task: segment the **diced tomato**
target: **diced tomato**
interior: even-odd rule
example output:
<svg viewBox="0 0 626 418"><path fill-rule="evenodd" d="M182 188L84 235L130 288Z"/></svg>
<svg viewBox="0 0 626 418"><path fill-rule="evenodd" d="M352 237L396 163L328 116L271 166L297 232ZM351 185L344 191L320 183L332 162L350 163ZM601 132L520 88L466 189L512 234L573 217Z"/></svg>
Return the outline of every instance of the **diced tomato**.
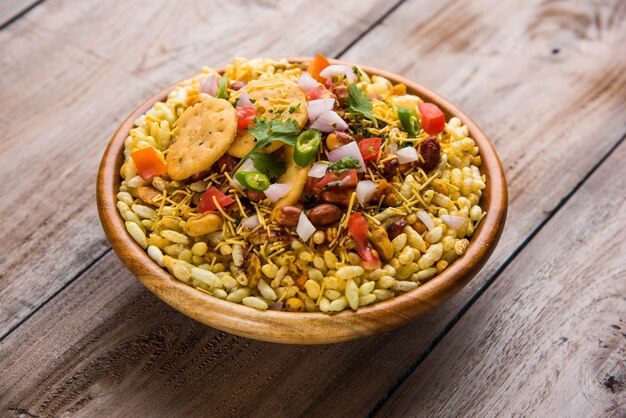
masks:
<svg viewBox="0 0 626 418"><path fill-rule="evenodd" d="M342 184L342 187L355 187L358 183L358 175L357 170L346 170L337 175L332 171L325 174L323 178L313 185L313 189L320 191L331 182L338 182L343 180L349 176L351 178L344 183L346 184Z"/></svg>
<svg viewBox="0 0 626 418"><path fill-rule="evenodd" d="M146 180L165 173L166 169L165 163L157 151L153 147L148 147L143 149L133 152L131 156L138 170L141 177Z"/></svg>
<svg viewBox="0 0 626 418"><path fill-rule="evenodd" d="M357 245L357 251L363 261L363 267L367 269L376 269L381 267L381 263L379 258L376 253L372 249L372 247L368 239L368 227L364 217L361 213L358 212L351 215L348 221L348 230Z"/></svg>
<svg viewBox="0 0 626 418"><path fill-rule="evenodd" d="M216 187L212 187L205 192L200 201L197 209L198 213L203 213L209 211L216 210L217 208L213 199L214 196L215 198L219 206L223 208L235 202L235 200L221 193Z"/></svg>
<svg viewBox="0 0 626 418"><path fill-rule="evenodd" d="M315 57L310 63L306 71L314 78L320 82L324 84L325 79L319 75L322 70L330 65L329 61L323 55L318 53Z"/></svg>
<svg viewBox="0 0 626 418"><path fill-rule="evenodd" d="M444 130L445 126L445 117L442 111L438 107L438 106L432 103L418 103L418 109L422 116L421 125L425 132L430 135L434 135L438 134Z"/></svg>
<svg viewBox="0 0 626 418"><path fill-rule="evenodd" d="M332 98L336 99L336 95L324 87L322 86L318 86L308 91L307 96L307 101L316 100L316 99L325 98Z"/></svg>
<svg viewBox="0 0 626 418"><path fill-rule="evenodd" d="M249 126L254 125L253 120L256 116L256 106L243 106L241 107L237 107L236 109L238 121L238 128L241 130L246 130Z"/></svg>
<svg viewBox="0 0 626 418"><path fill-rule="evenodd" d="M359 149L363 158L364 162L372 161L376 159L380 150L381 146L382 140L381 138L374 137L372 138L367 138L362 140L358 143Z"/></svg>

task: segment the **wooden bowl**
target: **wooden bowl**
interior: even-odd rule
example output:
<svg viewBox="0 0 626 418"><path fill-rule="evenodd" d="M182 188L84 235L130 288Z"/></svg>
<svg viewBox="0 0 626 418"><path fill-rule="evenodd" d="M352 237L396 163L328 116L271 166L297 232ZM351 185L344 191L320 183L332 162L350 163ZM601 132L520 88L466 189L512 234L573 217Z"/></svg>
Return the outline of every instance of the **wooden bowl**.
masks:
<svg viewBox="0 0 626 418"><path fill-rule="evenodd" d="M387 301L353 311L346 311L332 315L321 313L296 313L277 311L261 311L207 295L179 281L150 259L145 250L135 243L126 231L124 222L116 208L116 194L121 180L119 172L123 159L124 141L137 118L159 101L163 101L176 83L164 89L137 107L121 125L111 139L101 161L97 184L97 199L99 214L104 230L114 250L126 267L152 292L178 311L205 324L224 331L249 338L280 343L305 344L335 343L367 336L392 329L412 321L449 298L463 287L483 266L493 251L503 229L507 210L507 191L505 177L498 157L491 143L480 129L465 113L445 99L429 89L395 74L363 66L369 74L382 76L394 83L404 83L409 93L417 94L426 101L437 104L447 117L456 116L465 123L479 148L482 161L481 172L487 176L487 186L480 203L488 213L472 237L466 253L433 279L412 291ZM311 58L293 58L292 62L307 61ZM353 64L334 60L333 63Z"/></svg>

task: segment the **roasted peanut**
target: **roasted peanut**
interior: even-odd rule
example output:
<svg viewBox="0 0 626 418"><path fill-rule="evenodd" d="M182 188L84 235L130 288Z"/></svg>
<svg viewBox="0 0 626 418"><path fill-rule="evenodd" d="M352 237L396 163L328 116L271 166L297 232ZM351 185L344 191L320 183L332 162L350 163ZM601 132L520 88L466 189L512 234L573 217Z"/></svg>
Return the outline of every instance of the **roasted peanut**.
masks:
<svg viewBox="0 0 626 418"><path fill-rule="evenodd" d="M147 203L154 204L154 199L162 194L156 189L150 186L141 186L136 189L138 198Z"/></svg>
<svg viewBox="0 0 626 418"><path fill-rule="evenodd" d="M248 189L247 191L246 189L246 195L249 200L253 202L257 203L265 199L266 197L264 193L263 192L253 191Z"/></svg>
<svg viewBox="0 0 626 418"><path fill-rule="evenodd" d="M332 203L341 206L348 206L351 198L351 196L355 189L353 188L345 188L333 187L333 188L326 190L321 193L321 198L323 202Z"/></svg>
<svg viewBox="0 0 626 418"><path fill-rule="evenodd" d="M408 224L405 218L399 217L393 217L385 221L384 225L389 238L393 239L403 232L403 228Z"/></svg>
<svg viewBox="0 0 626 418"><path fill-rule="evenodd" d="M288 206L284 206L277 208L275 212L276 222L281 225L289 227L293 227L298 225L299 219L302 209L297 206L290 205Z"/></svg>
<svg viewBox="0 0 626 418"><path fill-rule="evenodd" d="M380 256L385 262L393 258L394 254L394 249L385 229L381 227L377 227L370 235L370 240Z"/></svg>
<svg viewBox="0 0 626 418"><path fill-rule="evenodd" d="M335 132L329 134L326 139L326 145L329 150L333 150L338 148L351 142L355 139L348 134L343 132Z"/></svg>
<svg viewBox="0 0 626 418"><path fill-rule="evenodd" d="M435 137L431 136L419 145L418 149L420 158L420 162L418 164L426 173L432 170L439 164L441 156L441 147L438 140Z"/></svg>
<svg viewBox="0 0 626 418"><path fill-rule="evenodd" d="M217 160L217 167L219 168L220 172L232 172L235 168L239 161L239 159L228 154L225 154Z"/></svg>
<svg viewBox="0 0 626 418"><path fill-rule="evenodd" d="M219 213L210 211L205 213L198 217L192 218L188 220L185 226L185 230L188 235L195 237L208 234L216 231L222 228L223 220Z"/></svg>
<svg viewBox="0 0 626 418"><path fill-rule="evenodd" d="M390 158L387 156L381 156L381 160L380 165L382 165L381 174L386 178L391 178L398 174L399 161L397 157Z"/></svg>
<svg viewBox="0 0 626 418"><path fill-rule="evenodd" d="M341 218L342 213L340 209L336 206L328 203L323 203L325 204L320 204L312 208L307 214L308 219L316 226L323 226L331 224L335 222Z"/></svg>

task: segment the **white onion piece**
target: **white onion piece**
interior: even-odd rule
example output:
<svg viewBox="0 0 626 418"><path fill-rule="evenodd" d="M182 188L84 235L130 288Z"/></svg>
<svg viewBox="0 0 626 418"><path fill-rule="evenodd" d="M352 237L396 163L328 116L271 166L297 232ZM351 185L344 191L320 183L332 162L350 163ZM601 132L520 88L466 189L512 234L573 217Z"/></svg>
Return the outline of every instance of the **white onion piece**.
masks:
<svg viewBox="0 0 626 418"><path fill-rule="evenodd" d="M391 154L392 152L394 155L398 148L398 144L396 143L390 143L388 146L388 148Z"/></svg>
<svg viewBox="0 0 626 418"><path fill-rule="evenodd" d="M357 169L358 172L366 172L365 164L358 146L356 142L352 141L346 145L340 147L328 153L328 157L330 162L336 162L343 158L347 157L351 157L356 159L359 163L359 167Z"/></svg>
<svg viewBox="0 0 626 418"><path fill-rule="evenodd" d="M301 212L296 230L297 233L302 240L306 242L316 231L315 227L306 216L303 211Z"/></svg>
<svg viewBox="0 0 626 418"><path fill-rule="evenodd" d="M308 174L309 177L318 178L324 177L328 168L328 164L316 162L309 171Z"/></svg>
<svg viewBox="0 0 626 418"><path fill-rule="evenodd" d="M323 113L326 111L332 111L334 105L335 99L331 98L324 99L318 99L309 101L306 103L309 121L313 122Z"/></svg>
<svg viewBox="0 0 626 418"><path fill-rule="evenodd" d="M242 226L245 228L250 229L250 230L256 228L260 223L260 219L259 221L258 215L254 215L247 218L242 222Z"/></svg>
<svg viewBox="0 0 626 418"><path fill-rule="evenodd" d="M450 227L454 229L458 229L462 227L465 223L467 218L459 216L453 215L442 215L441 218L443 221L445 223Z"/></svg>
<svg viewBox="0 0 626 418"><path fill-rule="evenodd" d="M378 186L375 182L368 180L362 180L357 184L356 191L356 196L361 205L365 206L366 203L370 201L374 193Z"/></svg>
<svg viewBox="0 0 626 418"><path fill-rule="evenodd" d="M216 96L218 88L218 81L216 77L215 73L211 73L205 80L200 80L200 91L214 97Z"/></svg>
<svg viewBox="0 0 626 418"><path fill-rule="evenodd" d="M232 179L236 186L242 189L247 189L235 178L236 174L243 172L250 172L257 171L251 158L247 158L241 165L237 170L233 176Z"/></svg>
<svg viewBox="0 0 626 418"><path fill-rule="evenodd" d="M337 131L344 131L348 129L347 123L335 112L331 110L327 110L318 116L311 126L311 128L316 129L322 132L327 133Z"/></svg>
<svg viewBox="0 0 626 418"><path fill-rule="evenodd" d="M250 100L250 98L248 92L244 90L243 89L237 103L236 107L244 107L249 106L247 107L254 106L254 105Z"/></svg>
<svg viewBox="0 0 626 418"><path fill-rule="evenodd" d="M349 175L348 174L345 178L340 181L338 185L341 187L343 186L352 180L351 176Z"/></svg>
<svg viewBox="0 0 626 418"><path fill-rule="evenodd" d="M395 154L398 158L398 162L401 164L409 163L418 160L418 154L416 149L411 146L407 147L396 150Z"/></svg>
<svg viewBox="0 0 626 418"><path fill-rule="evenodd" d="M432 220L430 216L426 211L422 210L421 210L416 213L417 216L426 227L430 230L434 229L435 227L434 221Z"/></svg>
<svg viewBox="0 0 626 418"><path fill-rule="evenodd" d="M289 184L276 183L271 185L263 192L272 202L276 202L286 194L293 187Z"/></svg>
<svg viewBox="0 0 626 418"><path fill-rule="evenodd" d="M298 80L298 84L307 92L321 84L306 72L303 72L299 78Z"/></svg>
<svg viewBox="0 0 626 418"><path fill-rule="evenodd" d="M350 83L356 82L356 75L353 70L349 67L344 65L329 65L320 72L320 76L321 76L329 80L334 76L343 75L347 78Z"/></svg>

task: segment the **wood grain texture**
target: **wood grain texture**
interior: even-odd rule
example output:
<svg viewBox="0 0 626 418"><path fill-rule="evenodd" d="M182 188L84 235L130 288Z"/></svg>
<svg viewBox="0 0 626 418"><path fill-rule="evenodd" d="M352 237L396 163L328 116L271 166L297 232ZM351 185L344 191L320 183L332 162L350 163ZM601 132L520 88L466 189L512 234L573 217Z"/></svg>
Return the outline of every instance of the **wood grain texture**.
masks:
<svg viewBox="0 0 626 418"><path fill-rule="evenodd" d="M206 2L202 1L179 3L161 1L115 2L75 2L64 0L44 2L0 33L0 65L3 69L0 85L0 102L4 110L0 114L3 130L0 152L0 213L11 214L0 219L0 229L8 239L0 240L0 337L8 331L109 249L100 227L95 206L95 175L100 157L111 134L133 108L166 85L195 73L204 65L223 65L235 55L281 55L286 52L296 55L318 50L332 56L358 37L387 8L381 0L358 8L357 1L342 2L338 7L344 13L341 19L333 15L323 21L316 17L326 12L332 2L320 1L307 6L308 13L295 13L304 7L305 1ZM242 24L251 21L263 22L263 32L254 26Z"/></svg>
<svg viewBox="0 0 626 418"><path fill-rule="evenodd" d="M4 1L0 2L0 27L6 24L12 20L17 19L19 15L28 9L33 7L41 0L12 0L10 1Z"/></svg>
<svg viewBox="0 0 626 418"><path fill-rule="evenodd" d="M622 417L626 415L626 273L624 236L626 231L626 153L625 141L545 228L503 273L501 278L478 301L384 406L379 416L582 416Z"/></svg>
<svg viewBox="0 0 626 418"><path fill-rule="evenodd" d="M144 290L111 253L0 344L0 364L5 373L0 385L2 411L11 416L25 411L53 416L71 408L78 415L108 414L147 415L154 414L221 415L280 416L289 415L364 416L411 364L418 360L445 326L495 271L545 218L624 133L626 118L623 100L626 94L623 57L618 53L625 37L624 2L443 2L407 1L349 51L345 57L403 74L436 89L469 113L495 142L504 163L510 187L510 212L504 236L486 268L458 295L418 321L390 333L333 346L292 347L251 341L218 332L179 315ZM164 85L187 73L162 80Z"/></svg>
<svg viewBox="0 0 626 418"><path fill-rule="evenodd" d="M111 140L103 157L98 175L97 192L98 210L103 227L115 252L130 271L150 290L175 309L207 325L242 336L265 341L295 344L323 344L340 342L388 331L413 320L442 303L463 287L483 266L493 251L503 230L508 202L506 182L499 158L488 139L469 117L448 101L415 82L375 68L362 67L367 74L388 78L393 84L404 84L408 92L438 106L445 114L447 119L456 116L467 126L479 149L482 163L480 169L487 183L480 205L488 213L470 239L470 244L464 254L443 272L417 289L387 301L359 309L355 313L349 310L333 315L321 313L294 313L275 311L262 311L218 299L198 291L176 279L165 270L152 261L145 251L129 235L117 208L117 194L121 180L119 173L123 160L124 143L135 120L159 101L164 100L172 89L168 87L139 106L122 124ZM332 63L352 67L354 63L332 60ZM291 62L307 62L312 58L294 58Z"/></svg>

